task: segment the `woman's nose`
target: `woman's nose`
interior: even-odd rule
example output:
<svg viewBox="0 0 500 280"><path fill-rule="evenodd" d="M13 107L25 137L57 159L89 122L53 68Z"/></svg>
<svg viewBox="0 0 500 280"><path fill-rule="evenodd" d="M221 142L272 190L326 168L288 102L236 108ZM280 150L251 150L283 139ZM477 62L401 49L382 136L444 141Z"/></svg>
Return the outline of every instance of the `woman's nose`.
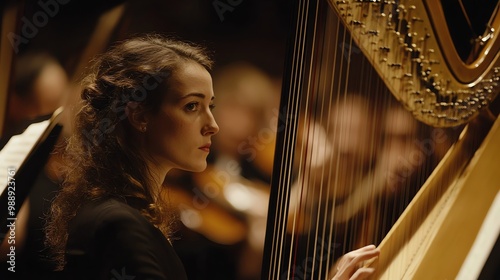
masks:
<svg viewBox="0 0 500 280"><path fill-rule="evenodd" d="M209 115L208 122L204 127L202 134L205 135L214 135L219 132L219 127L212 113L210 111Z"/></svg>

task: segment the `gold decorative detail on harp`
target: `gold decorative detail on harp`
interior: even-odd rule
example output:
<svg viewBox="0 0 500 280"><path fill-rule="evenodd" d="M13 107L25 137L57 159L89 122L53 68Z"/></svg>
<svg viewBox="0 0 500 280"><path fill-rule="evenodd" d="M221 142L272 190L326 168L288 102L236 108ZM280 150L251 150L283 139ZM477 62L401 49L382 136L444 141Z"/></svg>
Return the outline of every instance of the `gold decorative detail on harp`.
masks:
<svg viewBox="0 0 500 280"><path fill-rule="evenodd" d="M469 121L478 114L479 109L487 106L496 96L500 87L500 63L499 57L500 40L497 40L500 24L500 16L497 5L485 34L481 34L474 44L477 48L465 62L460 58L449 32L447 24L440 1L430 0L419 1L413 0L402 1L372 0L344 1L328 0L334 8L349 30L351 35L395 96L418 119L432 126L455 126Z"/></svg>
<svg viewBox="0 0 500 280"><path fill-rule="evenodd" d="M488 18L482 21L486 25L465 51L457 49L457 38L450 35L444 9L445 1L377 1L294 0L292 31L284 75L276 151L267 228L262 279L331 279L335 262L342 254L370 243L378 244L381 251L377 279L437 279L455 277L472 245L488 209L500 188L493 181L495 171L490 166L499 166L500 151L495 144L500 138L500 120L489 110L500 90L500 41L497 33L500 27L499 3L491 1L487 3ZM467 223L468 232L459 235L462 220ZM472 194L476 199L467 200Z"/></svg>

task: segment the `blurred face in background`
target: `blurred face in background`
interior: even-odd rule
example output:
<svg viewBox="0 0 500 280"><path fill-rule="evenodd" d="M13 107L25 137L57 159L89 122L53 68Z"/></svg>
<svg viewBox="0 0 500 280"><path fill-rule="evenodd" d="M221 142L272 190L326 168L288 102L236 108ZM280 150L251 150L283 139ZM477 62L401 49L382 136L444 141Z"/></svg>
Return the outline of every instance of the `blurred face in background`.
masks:
<svg viewBox="0 0 500 280"><path fill-rule="evenodd" d="M353 191L359 181L367 174L374 159L374 149L376 149L375 137L372 135L374 126L372 116L370 115L369 104L361 97L355 96L349 98L344 102L334 105L328 129L328 137L331 142L333 154L327 167L329 169L328 174L333 174L335 177L337 197L344 197Z"/></svg>
<svg viewBox="0 0 500 280"><path fill-rule="evenodd" d="M55 63L51 63L44 67L34 85L34 95L33 97L38 105L38 111L40 115L44 115L49 114L62 105L65 97L65 92L67 89L68 83L68 79L64 70L61 66Z"/></svg>
<svg viewBox="0 0 500 280"><path fill-rule="evenodd" d="M217 96L216 108L214 114L220 127L220 131L214 139L214 144L216 149L219 154L224 154L233 158L241 158L242 154L237 150L240 145L247 147L252 145L251 137L258 142L257 136L259 131L265 123L269 108L269 104L272 102L273 94L273 85L269 78L259 70L252 66L245 64L236 64L224 69L215 78L215 92Z"/></svg>
<svg viewBox="0 0 500 280"><path fill-rule="evenodd" d="M69 81L66 72L60 64L52 56L42 53L29 53L22 56L16 61L14 75L15 80L14 87L14 93L10 99L9 110L9 118L15 121L29 120L37 117L51 114L64 103L69 85Z"/></svg>

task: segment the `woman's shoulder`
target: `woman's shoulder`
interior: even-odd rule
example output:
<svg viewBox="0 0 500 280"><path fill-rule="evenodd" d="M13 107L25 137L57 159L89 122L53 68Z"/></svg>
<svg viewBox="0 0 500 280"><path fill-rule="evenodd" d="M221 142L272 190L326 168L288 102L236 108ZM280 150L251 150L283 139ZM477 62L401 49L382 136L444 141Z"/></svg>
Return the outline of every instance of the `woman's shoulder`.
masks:
<svg viewBox="0 0 500 280"><path fill-rule="evenodd" d="M129 275L136 276L141 279L172 279L186 279L182 264L176 255L171 245L158 229L153 226L139 211L122 201L115 199L102 199L83 204L70 224L66 255L67 264L65 269L69 275L86 274L87 279L96 279L96 275L106 275L107 279L113 278L115 273L125 272Z"/></svg>
<svg viewBox="0 0 500 280"><path fill-rule="evenodd" d="M100 198L102 199L93 200L86 203L81 206L76 215L82 215L88 214L101 219L118 218L122 217L139 216L141 215L139 211L126 203L125 200L120 200L116 198Z"/></svg>
<svg viewBox="0 0 500 280"><path fill-rule="evenodd" d="M104 199L100 199L87 202L82 205L73 219L70 223L70 228L80 228L84 227L88 230L97 230L111 226L117 226L121 225L129 227L137 226L141 228L148 225L152 226L140 212L140 211L132 207L123 201L113 198L108 198Z"/></svg>

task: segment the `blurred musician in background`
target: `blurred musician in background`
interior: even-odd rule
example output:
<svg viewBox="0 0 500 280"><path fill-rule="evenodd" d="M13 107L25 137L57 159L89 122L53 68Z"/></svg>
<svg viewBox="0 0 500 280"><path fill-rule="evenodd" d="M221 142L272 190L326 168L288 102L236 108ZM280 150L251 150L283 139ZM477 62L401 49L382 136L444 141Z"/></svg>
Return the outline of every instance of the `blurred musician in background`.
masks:
<svg viewBox="0 0 500 280"><path fill-rule="evenodd" d="M36 51L29 51L16 57L14 67L14 81L13 94L10 95L5 133L2 138L2 148L12 136L22 133L30 124L48 119L56 109L60 107L65 101L68 93L69 83L66 72L57 60L48 53ZM31 175L36 177L28 197L24 202L17 217L16 236L16 246L17 256L16 260L17 274L17 279L55 279L52 272L55 268L55 264L50 258L44 244L44 237L43 228L45 223L44 217L50 206L50 202L58 189L61 179L58 170L61 163L59 155L54 152L49 158L43 170L32 171ZM5 256L4 252L8 246L6 238L2 244L1 257L3 261ZM7 277L5 264L2 260L2 274Z"/></svg>
<svg viewBox="0 0 500 280"><path fill-rule="evenodd" d="M13 91L9 99L8 108L5 122L6 126L1 140L0 149L2 148L12 135L19 134L23 132L29 124L49 118L52 113L58 108L63 105L67 92L69 83L67 75L64 69L54 57L47 53L38 51L30 51L16 56L13 74L14 78Z"/></svg>
<svg viewBox="0 0 500 280"><path fill-rule="evenodd" d="M301 127L309 126L307 137L299 137L296 153L295 162L302 161L303 167L295 172L297 176L291 191L288 230L290 235L294 235L300 245L297 250L311 250L312 246L322 246L332 254L330 261L336 260L347 252L366 245L379 243L411 200L439 160L434 152L427 149L450 145L450 138L443 132L432 138L431 131L421 125L400 105L391 100L386 101L384 112L375 107L372 98L378 98L355 92L350 92L340 98L327 109L329 114L301 120ZM333 233L331 243L327 245L325 240L319 241L310 236L321 235L320 231ZM334 265L330 263L321 267L334 269Z"/></svg>
<svg viewBox="0 0 500 280"><path fill-rule="evenodd" d="M290 235L296 234L298 239L313 236L322 230L331 233L332 240L330 261L338 260L346 251L350 251L368 244L377 244L392 226L421 185L417 179L433 168L429 164L434 154L422 154L415 140L419 127L416 120L398 104L394 104L388 111L382 112L373 106L369 95L355 92L349 92L331 104L331 109L306 122L302 119L300 131L309 130L308 137L298 137L297 154L303 156L304 166L296 170L297 178L292 188L289 215L288 231ZM329 246L312 238L309 246ZM334 265L330 263L321 265L325 269ZM311 270L319 269L321 263L317 263ZM305 246L297 249L305 252L309 249ZM311 250L309 254L317 254Z"/></svg>
<svg viewBox="0 0 500 280"><path fill-rule="evenodd" d="M380 137L370 132L379 130L377 123L371 118L374 108L370 108L369 103L366 97L357 93L348 93L326 110L331 113L308 119L302 118L300 124L303 128L298 131L303 131L308 127L309 133L305 136L299 136L294 160L297 164L301 162L303 167L295 172L297 176L291 189L288 228L289 235L299 240L297 244L301 244L296 250L303 250L304 256L309 249L309 254L317 254L308 248L315 246L322 247L319 252L328 252L330 263L320 263L319 259L313 270L322 268L327 271L345 253L371 243L361 240L357 233L366 232L359 229L364 225L365 215L358 216L359 212L365 212L367 205L361 205L357 209L349 202L351 197L359 198L358 192L365 192L365 181L369 176L376 160L377 147L380 143ZM331 241L311 238L321 231L333 233ZM327 257L320 261L326 262ZM333 179L329 180L330 175Z"/></svg>

